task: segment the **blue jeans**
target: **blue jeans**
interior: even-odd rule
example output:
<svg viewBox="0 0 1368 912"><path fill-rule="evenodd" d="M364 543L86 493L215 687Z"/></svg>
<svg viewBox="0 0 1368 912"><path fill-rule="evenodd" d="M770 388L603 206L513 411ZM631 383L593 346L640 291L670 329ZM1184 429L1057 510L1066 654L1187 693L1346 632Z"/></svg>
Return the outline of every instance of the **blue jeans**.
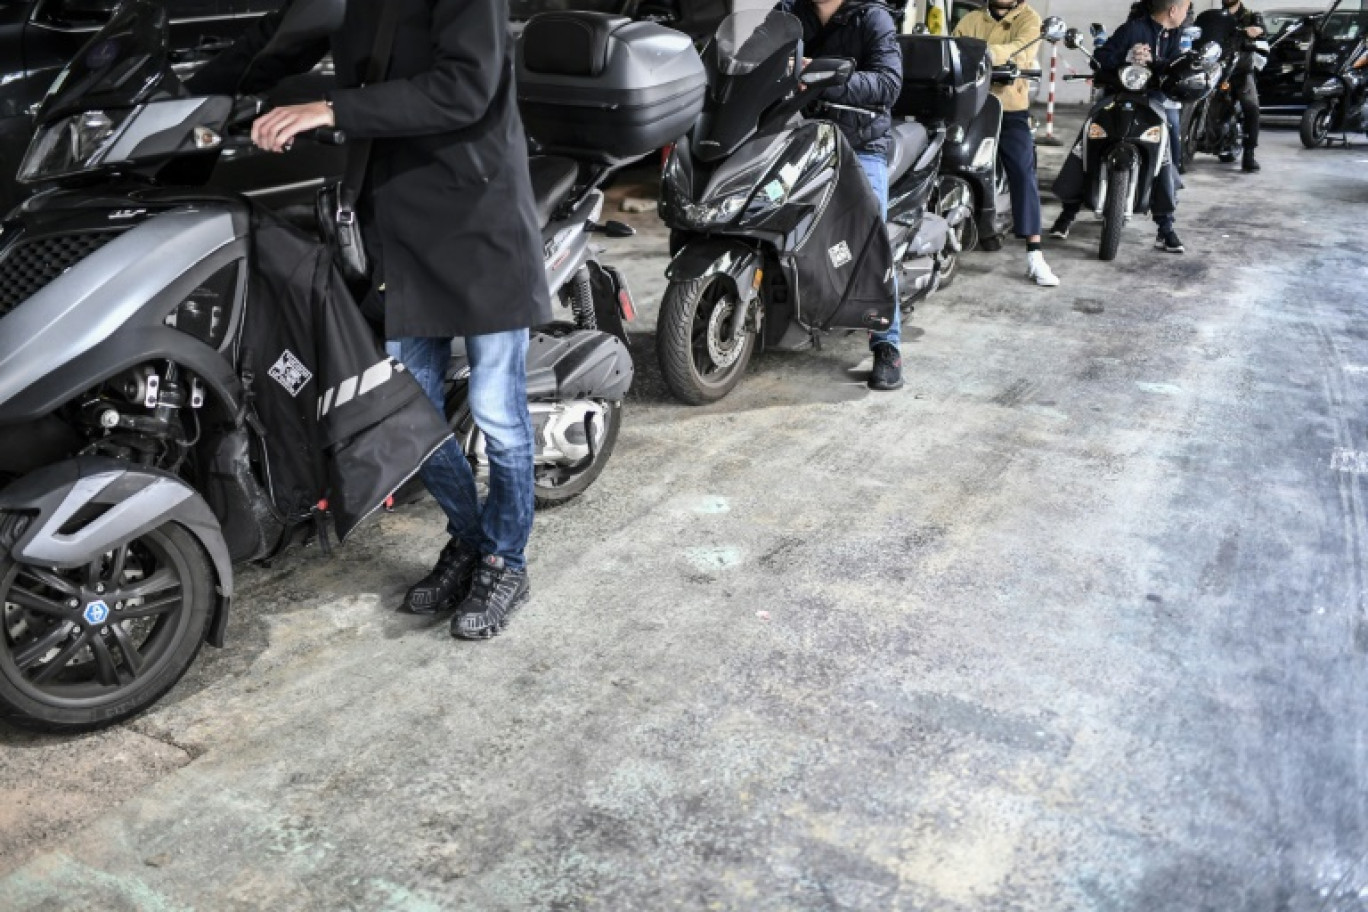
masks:
<svg viewBox="0 0 1368 912"><path fill-rule="evenodd" d="M1038 237L1042 231L1041 203L1036 172L1036 154L1034 138L1030 130L1029 113L1025 111L1010 111L1003 114L1000 138L1000 155L1009 183L1015 235L1019 238Z"/></svg>
<svg viewBox="0 0 1368 912"><path fill-rule="evenodd" d="M421 478L448 518L448 533L482 555L500 557L512 570L525 568L525 549L532 529L534 507L533 474L533 431L526 396L526 359L530 336L527 329L465 337L471 370L468 399L473 418L484 435L490 464L489 494L481 506L473 473L459 442L453 439L442 445L421 470ZM444 382L451 358L451 340L442 338L401 338L387 342L388 353L405 366L439 410L444 409Z"/></svg>
<svg viewBox="0 0 1368 912"><path fill-rule="evenodd" d="M881 207L881 216L886 222L888 202L888 166L886 156L881 153L857 153L856 157L864 169ZM897 347L901 344L901 305L895 304L893 321L889 330L878 333L871 333L870 340L871 349L876 343L887 342ZM895 275L894 293L897 300L896 280Z"/></svg>

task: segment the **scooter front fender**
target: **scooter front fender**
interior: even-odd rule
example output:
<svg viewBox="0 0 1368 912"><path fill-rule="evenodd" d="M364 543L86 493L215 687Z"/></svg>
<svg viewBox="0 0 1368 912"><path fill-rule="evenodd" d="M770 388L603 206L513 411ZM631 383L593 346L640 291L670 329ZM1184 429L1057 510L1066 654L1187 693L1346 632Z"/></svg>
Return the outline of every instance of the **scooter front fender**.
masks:
<svg viewBox="0 0 1368 912"><path fill-rule="evenodd" d="M720 274L730 280L738 297L743 304L749 304L756 294L756 276L762 265L762 258L759 252L735 240L725 239L700 238L691 241L682 248L667 267L666 275L669 280L685 282Z"/></svg>
<svg viewBox="0 0 1368 912"><path fill-rule="evenodd" d="M149 467L138 466L105 457L83 456L35 470L0 490L0 510L31 515L30 522L11 550L17 560L34 565L67 569L88 565L108 552L168 522L176 522L197 539L210 559L217 577L218 600L207 641L222 647L233 590L232 561L216 517L200 495L177 476Z"/></svg>
<svg viewBox="0 0 1368 912"><path fill-rule="evenodd" d="M1106 151L1103 157L1103 163L1106 168L1125 171L1134 168L1138 160L1138 150L1129 143L1119 143Z"/></svg>

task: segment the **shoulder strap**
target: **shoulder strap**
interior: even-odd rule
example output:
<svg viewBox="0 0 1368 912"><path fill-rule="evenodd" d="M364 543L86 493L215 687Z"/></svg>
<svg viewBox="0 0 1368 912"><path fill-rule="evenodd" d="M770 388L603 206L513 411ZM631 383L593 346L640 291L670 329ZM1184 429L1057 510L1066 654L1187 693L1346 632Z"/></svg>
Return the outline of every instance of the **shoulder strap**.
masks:
<svg viewBox="0 0 1368 912"><path fill-rule="evenodd" d="M368 85L383 81L387 73L397 31L400 0L381 0L382 11L376 37L376 41L362 85ZM361 140L351 146L342 183L343 190L347 192L354 198L360 191L365 179L373 144L373 140Z"/></svg>

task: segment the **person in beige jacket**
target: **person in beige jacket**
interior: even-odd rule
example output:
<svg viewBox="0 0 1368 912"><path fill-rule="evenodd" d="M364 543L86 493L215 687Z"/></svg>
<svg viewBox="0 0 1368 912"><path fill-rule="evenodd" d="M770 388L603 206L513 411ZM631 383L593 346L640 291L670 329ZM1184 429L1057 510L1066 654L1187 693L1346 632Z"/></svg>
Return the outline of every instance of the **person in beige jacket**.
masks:
<svg viewBox="0 0 1368 912"><path fill-rule="evenodd" d="M1002 103L1004 112L999 143L999 154L1009 180L1015 235L1027 241L1027 278L1041 286L1056 287L1060 282L1045 261L1041 248L1042 216L1036 169L1036 154L1029 116L1031 97L1029 81L1019 78L1008 85L995 84L992 90ZM955 36L980 39L987 42L993 64L1000 66L1012 60L1020 69L1035 69L1036 41L1039 37L1042 24L1041 16L1023 0L990 0L987 6L964 17L954 31Z"/></svg>

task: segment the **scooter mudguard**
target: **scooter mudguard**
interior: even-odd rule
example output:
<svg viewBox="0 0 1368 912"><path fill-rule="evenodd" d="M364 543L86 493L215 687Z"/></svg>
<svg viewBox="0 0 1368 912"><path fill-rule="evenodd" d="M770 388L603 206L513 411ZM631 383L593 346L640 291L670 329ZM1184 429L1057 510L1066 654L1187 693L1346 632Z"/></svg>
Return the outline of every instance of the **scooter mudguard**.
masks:
<svg viewBox="0 0 1368 912"><path fill-rule="evenodd" d="M590 260L586 264L589 270L596 322L599 329L628 344L625 321L635 320L635 302L624 277L619 269Z"/></svg>
<svg viewBox="0 0 1368 912"><path fill-rule="evenodd" d="M0 510L32 514L32 519L12 549L15 558L26 563L55 568L76 568L90 563L112 550L170 521L184 527L201 544L216 570L219 596L208 639L211 645L222 647L233 590L232 560L215 515L198 493L173 474L104 457L84 456L35 470L0 491Z"/></svg>
<svg viewBox="0 0 1368 912"><path fill-rule="evenodd" d="M578 330L565 335L533 334L530 341L527 362L527 395L530 400L558 399L569 400L590 398L617 401L623 399L630 387L635 371L629 351L621 340L604 332L595 330Z"/></svg>
<svg viewBox="0 0 1368 912"><path fill-rule="evenodd" d="M1132 169L1137 163L1138 153L1134 146L1123 143L1115 146L1108 150L1104 157L1105 165L1109 168L1123 171Z"/></svg>
<svg viewBox="0 0 1368 912"><path fill-rule="evenodd" d="M672 281L689 281L719 274L730 279L742 303L749 303L754 293L756 273L763 263L760 254L754 250L735 241L719 239L699 238L690 241L673 259L667 268L665 276Z"/></svg>

